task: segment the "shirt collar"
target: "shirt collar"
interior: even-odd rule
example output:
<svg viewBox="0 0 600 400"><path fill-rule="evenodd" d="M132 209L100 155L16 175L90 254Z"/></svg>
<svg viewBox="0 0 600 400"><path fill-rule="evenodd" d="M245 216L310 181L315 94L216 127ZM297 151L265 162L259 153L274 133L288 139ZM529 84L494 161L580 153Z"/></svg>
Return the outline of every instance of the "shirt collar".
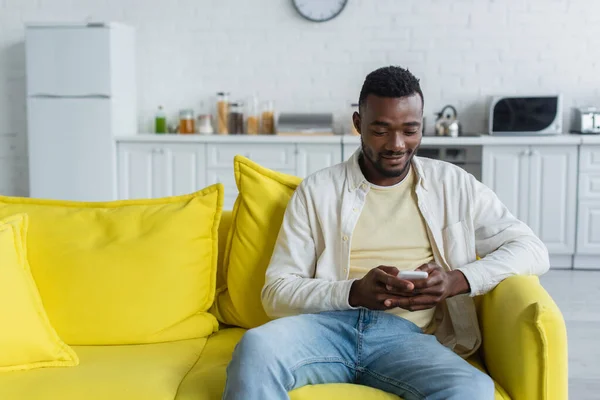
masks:
<svg viewBox="0 0 600 400"><path fill-rule="evenodd" d="M355 191L363 184L369 184L369 183L362 172L359 165L359 158L362 153L362 148L359 147L349 159L345 162L347 179L349 185L348 187L349 191ZM422 163L419 157L415 155L412 160L412 166L415 170L417 180L416 185L422 187L426 192L427 190L426 180L423 172Z"/></svg>

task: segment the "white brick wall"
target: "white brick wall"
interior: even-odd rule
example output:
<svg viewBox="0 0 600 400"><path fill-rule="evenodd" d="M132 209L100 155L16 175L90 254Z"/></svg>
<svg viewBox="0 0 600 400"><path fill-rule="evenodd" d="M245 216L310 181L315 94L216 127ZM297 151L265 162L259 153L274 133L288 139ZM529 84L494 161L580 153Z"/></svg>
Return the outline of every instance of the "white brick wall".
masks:
<svg viewBox="0 0 600 400"><path fill-rule="evenodd" d="M356 100L365 74L377 67L388 64L408 66L421 80L425 94L428 125L432 125L434 112L449 102L458 107L466 131L485 131L486 96L497 93L563 92L566 107L591 103L600 104L600 1L584 0L350 0L346 10L335 20L322 24L313 24L298 17L288 0L0 0L0 194L27 195L26 139L23 22L92 19L122 21L137 28L137 48L140 131L149 130L154 109L162 103L173 116L181 107L192 107L198 112L207 111L215 92L229 89L237 99L256 93L262 98L274 99L279 110L334 111L338 122L347 118L348 103Z"/></svg>

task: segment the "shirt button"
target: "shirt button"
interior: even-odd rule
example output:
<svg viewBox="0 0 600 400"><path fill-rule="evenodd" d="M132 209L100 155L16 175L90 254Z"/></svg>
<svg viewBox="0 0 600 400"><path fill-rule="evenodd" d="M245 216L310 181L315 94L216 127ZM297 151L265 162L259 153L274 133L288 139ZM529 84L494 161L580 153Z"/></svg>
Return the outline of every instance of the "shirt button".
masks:
<svg viewBox="0 0 600 400"><path fill-rule="evenodd" d="M353 208L353 212L358 212L358 208Z"/></svg>
<svg viewBox="0 0 600 400"><path fill-rule="evenodd" d="M367 184L364 184L364 182L361 186L362 189L366 190L367 188Z"/></svg>
<svg viewBox="0 0 600 400"><path fill-rule="evenodd" d="M346 235L345 234L342 238L344 242L348 241L348 236Z"/></svg>
<svg viewBox="0 0 600 400"><path fill-rule="evenodd" d="M345 269L344 267L343 272L346 273L347 271L346 267Z"/></svg>

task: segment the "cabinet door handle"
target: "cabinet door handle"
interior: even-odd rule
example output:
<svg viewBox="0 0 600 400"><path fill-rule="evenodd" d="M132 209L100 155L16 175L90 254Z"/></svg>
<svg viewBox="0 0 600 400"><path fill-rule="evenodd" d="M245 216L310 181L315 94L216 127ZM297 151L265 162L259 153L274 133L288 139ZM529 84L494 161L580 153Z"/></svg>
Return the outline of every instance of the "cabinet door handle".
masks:
<svg viewBox="0 0 600 400"><path fill-rule="evenodd" d="M527 156L531 155L531 151L529 150L524 150L519 154L522 156Z"/></svg>
<svg viewBox="0 0 600 400"><path fill-rule="evenodd" d="M531 151L530 150L530 155L540 156L538 155L540 155L539 151L535 150Z"/></svg>

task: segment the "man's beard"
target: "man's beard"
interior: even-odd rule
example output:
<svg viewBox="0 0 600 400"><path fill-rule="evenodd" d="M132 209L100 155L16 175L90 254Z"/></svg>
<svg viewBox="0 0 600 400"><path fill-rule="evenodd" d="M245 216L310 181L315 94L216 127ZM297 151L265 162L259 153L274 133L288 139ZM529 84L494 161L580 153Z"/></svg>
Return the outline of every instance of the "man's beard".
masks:
<svg viewBox="0 0 600 400"><path fill-rule="evenodd" d="M396 178L401 176L407 172L410 167L413 158L417 150L411 151L405 164L401 170L391 170L387 169L381 164L382 156L397 156L402 155L410 151L408 151L397 153L399 152L388 152L384 154L371 154L369 150L365 147L364 143L361 138L362 155L367 158L370 162L381 175L387 178Z"/></svg>

